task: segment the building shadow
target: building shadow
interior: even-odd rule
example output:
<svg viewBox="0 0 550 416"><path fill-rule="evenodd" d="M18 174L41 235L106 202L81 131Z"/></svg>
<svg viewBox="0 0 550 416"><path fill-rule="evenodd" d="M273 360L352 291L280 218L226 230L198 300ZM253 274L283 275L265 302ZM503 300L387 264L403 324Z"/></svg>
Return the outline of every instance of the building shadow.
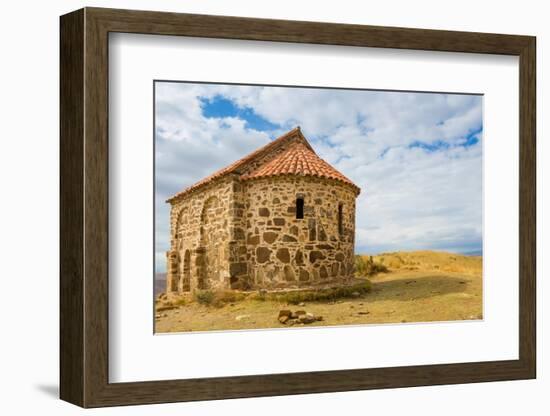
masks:
<svg viewBox="0 0 550 416"><path fill-rule="evenodd" d="M395 300L409 301L412 299L423 299L453 293L461 293L466 291L470 283L470 277L450 276L436 274L438 275L417 276L400 279L384 281L382 276L379 281L372 281L372 291L369 297L373 300L388 300L397 301Z"/></svg>

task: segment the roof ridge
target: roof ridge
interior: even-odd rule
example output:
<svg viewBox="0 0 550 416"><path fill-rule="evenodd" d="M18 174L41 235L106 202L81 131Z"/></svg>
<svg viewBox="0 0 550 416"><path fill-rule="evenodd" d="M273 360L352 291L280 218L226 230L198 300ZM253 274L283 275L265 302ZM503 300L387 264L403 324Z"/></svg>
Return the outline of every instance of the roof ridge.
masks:
<svg viewBox="0 0 550 416"><path fill-rule="evenodd" d="M294 128L238 160L206 177L168 198L166 202L171 202L182 196L207 184L216 179L218 179L232 173L240 174L237 170L246 164L276 148L287 140L290 140L298 134L298 138L301 139L299 143L301 143L315 154L315 152L307 140L302 133L299 125Z"/></svg>
<svg viewBox="0 0 550 416"><path fill-rule="evenodd" d="M350 185L356 189L358 194L361 189L348 178L319 156L308 146L301 142L296 142L272 159L251 172L241 175L241 180L247 180L273 176L278 176L288 174L313 176L334 179Z"/></svg>

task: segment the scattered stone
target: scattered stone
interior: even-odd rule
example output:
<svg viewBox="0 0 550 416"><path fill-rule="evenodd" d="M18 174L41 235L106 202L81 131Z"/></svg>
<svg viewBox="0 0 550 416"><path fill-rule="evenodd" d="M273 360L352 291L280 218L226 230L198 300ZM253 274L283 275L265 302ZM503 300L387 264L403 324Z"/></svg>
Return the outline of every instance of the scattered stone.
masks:
<svg viewBox="0 0 550 416"><path fill-rule="evenodd" d="M299 318L301 315L305 315L306 313L306 311L304 310L298 310L294 312L293 311L292 315L291 315L293 319Z"/></svg>
<svg viewBox="0 0 550 416"><path fill-rule="evenodd" d="M354 297L360 297L361 295L361 293L357 291L353 291L351 295Z"/></svg>
<svg viewBox="0 0 550 416"><path fill-rule="evenodd" d="M159 314L158 314L156 316L155 314L155 319L159 319L163 316Z"/></svg>
<svg viewBox="0 0 550 416"><path fill-rule="evenodd" d="M323 320L323 316L316 316L313 314L304 310L298 310L294 312L287 310L280 310L279 313L278 320L281 324L290 326L298 324L299 325L309 324L314 322Z"/></svg>
<svg viewBox="0 0 550 416"><path fill-rule="evenodd" d="M250 318L251 315L246 314L244 315L239 315L235 317L237 318L234 318L238 321L246 320L246 319Z"/></svg>
<svg viewBox="0 0 550 416"><path fill-rule="evenodd" d="M368 311L358 311L358 314L361 315L367 315L371 313Z"/></svg>
<svg viewBox="0 0 550 416"><path fill-rule="evenodd" d="M310 313L306 313L306 314L300 316L299 321L302 323L307 324L312 323L316 321L316 319L314 315Z"/></svg>
<svg viewBox="0 0 550 416"><path fill-rule="evenodd" d="M305 303L304 302L300 302L298 305L298 306L303 307L305 306Z"/></svg>
<svg viewBox="0 0 550 416"><path fill-rule="evenodd" d="M289 310L280 310L279 313L278 317L280 321L280 318L285 317L290 318L292 316L292 312Z"/></svg>

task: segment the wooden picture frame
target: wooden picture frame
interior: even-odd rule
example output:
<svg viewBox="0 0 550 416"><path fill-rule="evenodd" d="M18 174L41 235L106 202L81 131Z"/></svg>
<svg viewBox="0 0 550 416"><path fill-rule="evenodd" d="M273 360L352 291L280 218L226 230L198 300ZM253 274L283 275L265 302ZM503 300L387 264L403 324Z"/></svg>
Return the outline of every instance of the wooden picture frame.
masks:
<svg viewBox="0 0 550 416"><path fill-rule="evenodd" d="M535 141L536 115L535 65L536 41L534 37L524 36L323 23L93 8L86 8L62 16L60 20L61 109L60 226L60 395L62 399L83 407L93 407L328 392L525 379L535 378L536 374L536 145ZM108 36L112 32L321 44L472 53L514 55L519 57L520 75L519 86L520 158L519 202L519 360L514 360L297 373L122 383L110 383L108 377L108 222Z"/></svg>

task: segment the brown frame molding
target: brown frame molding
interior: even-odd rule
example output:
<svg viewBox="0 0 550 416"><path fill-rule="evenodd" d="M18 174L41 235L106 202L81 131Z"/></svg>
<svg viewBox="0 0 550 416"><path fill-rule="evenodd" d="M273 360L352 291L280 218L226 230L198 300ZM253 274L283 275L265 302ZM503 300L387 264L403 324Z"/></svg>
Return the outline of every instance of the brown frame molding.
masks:
<svg viewBox="0 0 550 416"><path fill-rule="evenodd" d="M536 135L536 37L522 36L263 19L93 8L85 8L60 17L60 144L60 235L60 395L62 399L83 407L93 407L328 392L536 378ZM520 172L519 335L519 360L280 374L126 383L108 383L108 36L109 32L116 32L356 46L511 55L519 56L520 68Z"/></svg>

